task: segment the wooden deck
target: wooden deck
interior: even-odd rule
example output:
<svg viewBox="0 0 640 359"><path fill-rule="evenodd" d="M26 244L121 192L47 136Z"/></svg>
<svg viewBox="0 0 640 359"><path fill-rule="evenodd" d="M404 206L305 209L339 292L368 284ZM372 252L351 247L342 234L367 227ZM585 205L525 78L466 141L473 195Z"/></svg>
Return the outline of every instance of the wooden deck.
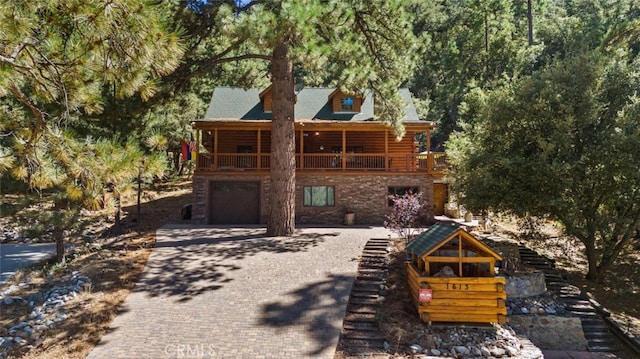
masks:
<svg viewBox="0 0 640 359"><path fill-rule="evenodd" d="M446 156L442 153L395 155L380 153L351 153L347 154L323 153L313 153L309 154L296 154L296 171L332 171L336 172L353 171L407 172L423 172L433 175L443 175L446 171ZM198 153L197 158L197 166L196 171L203 172L266 171L270 171L271 154L243 153Z"/></svg>

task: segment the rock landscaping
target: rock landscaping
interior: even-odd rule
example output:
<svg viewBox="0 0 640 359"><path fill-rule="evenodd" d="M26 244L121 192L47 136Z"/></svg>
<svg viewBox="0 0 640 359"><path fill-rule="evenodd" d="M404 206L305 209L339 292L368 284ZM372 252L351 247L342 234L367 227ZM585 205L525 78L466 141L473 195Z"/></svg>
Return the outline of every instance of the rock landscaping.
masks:
<svg viewBox="0 0 640 359"><path fill-rule="evenodd" d="M440 326L432 326L419 332L414 344L408 346L412 352L438 357L469 358L515 358L532 359L543 358L541 351L526 339L518 336L508 325L495 325L491 327ZM419 359L424 356L414 356Z"/></svg>
<svg viewBox="0 0 640 359"><path fill-rule="evenodd" d="M29 277L25 277L19 284L11 286L0 293L0 301L5 308L11 306L28 306L30 312L26 320L18 322L7 328L1 328L0 333L5 332L6 334L0 336L0 358L7 358L8 351L15 346L24 346L33 345L47 331L59 325L68 318L65 308L66 304L76 298L83 292L90 291L92 282L90 278L76 271L64 277L58 281L48 290L23 296L14 295L18 292L22 292L28 287Z"/></svg>

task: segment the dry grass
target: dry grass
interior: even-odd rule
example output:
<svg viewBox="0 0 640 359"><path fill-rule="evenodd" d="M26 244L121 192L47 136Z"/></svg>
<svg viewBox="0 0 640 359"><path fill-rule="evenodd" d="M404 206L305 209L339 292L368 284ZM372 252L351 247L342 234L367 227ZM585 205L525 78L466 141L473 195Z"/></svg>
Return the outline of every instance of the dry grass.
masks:
<svg viewBox="0 0 640 359"><path fill-rule="evenodd" d="M64 311L68 316L58 327L49 330L28 345L11 352L11 357L32 358L84 358L98 342L117 313L120 306L135 284L155 243L155 231L166 223L180 223L179 214L183 205L190 202L191 181L180 181L163 184L152 191L147 191L146 201L141 207L141 221L131 219L136 216L135 196L131 195L128 199L131 206L124 208L124 230L112 228L102 228L105 234L94 245L80 246L65 265L43 264L29 268L1 287L0 291L13 284L19 283L24 277L29 278L28 284L13 295L25 296L45 291L74 271L78 271L92 279L91 286L85 288L79 296L65 304ZM30 311L29 305L5 305L0 303L0 330L6 331L6 328L28 318Z"/></svg>

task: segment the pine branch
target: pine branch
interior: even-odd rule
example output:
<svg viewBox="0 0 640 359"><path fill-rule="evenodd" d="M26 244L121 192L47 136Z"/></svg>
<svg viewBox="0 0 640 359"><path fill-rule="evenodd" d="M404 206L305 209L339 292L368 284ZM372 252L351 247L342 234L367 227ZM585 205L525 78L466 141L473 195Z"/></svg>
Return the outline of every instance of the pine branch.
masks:
<svg viewBox="0 0 640 359"><path fill-rule="evenodd" d="M46 118L45 117L45 113L14 83L11 83L11 91L18 101L19 101L28 107L32 112L34 116L35 120L35 125L31 134L31 136L27 143L33 145L40 134L42 132L45 125Z"/></svg>

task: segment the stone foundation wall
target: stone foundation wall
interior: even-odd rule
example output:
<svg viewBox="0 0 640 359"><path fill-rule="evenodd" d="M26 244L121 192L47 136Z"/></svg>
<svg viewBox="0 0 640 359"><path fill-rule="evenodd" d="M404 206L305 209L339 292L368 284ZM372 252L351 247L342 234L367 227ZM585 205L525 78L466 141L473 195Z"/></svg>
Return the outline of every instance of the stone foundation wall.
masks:
<svg viewBox="0 0 640 359"><path fill-rule="evenodd" d="M192 179L192 213L191 222L195 224L206 224L207 220L206 214L207 204L207 193L208 195L207 181L205 176L196 176L194 175Z"/></svg>
<svg viewBox="0 0 640 359"><path fill-rule="evenodd" d="M382 225L389 211L387 195L389 187L418 187L423 194L422 200L425 204L426 210L422 217L426 221L433 221L433 179L425 174L382 175L357 174L348 176L344 175L296 174L296 222L303 224L343 224L345 213L349 210L355 212L355 225ZM260 181L261 215L261 223L265 224L267 220L270 186L270 180L268 175L260 176L241 176L227 175L207 176L197 175L193 177L192 224L206 224L208 220L210 182L215 179L215 181ZM331 207L304 207L303 202L303 186L333 186L335 190L335 205Z"/></svg>
<svg viewBox="0 0 640 359"><path fill-rule="evenodd" d="M307 224L343 224L345 212L352 210L355 214L355 225L382 225L390 209L388 205L388 187L418 187L423 194L422 200L425 204L426 209L423 216L425 220L433 220L433 178L423 175L358 175L348 176L314 175L298 175L296 179L296 222ZM335 186L335 207L303 207L303 186Z"/></svg>

